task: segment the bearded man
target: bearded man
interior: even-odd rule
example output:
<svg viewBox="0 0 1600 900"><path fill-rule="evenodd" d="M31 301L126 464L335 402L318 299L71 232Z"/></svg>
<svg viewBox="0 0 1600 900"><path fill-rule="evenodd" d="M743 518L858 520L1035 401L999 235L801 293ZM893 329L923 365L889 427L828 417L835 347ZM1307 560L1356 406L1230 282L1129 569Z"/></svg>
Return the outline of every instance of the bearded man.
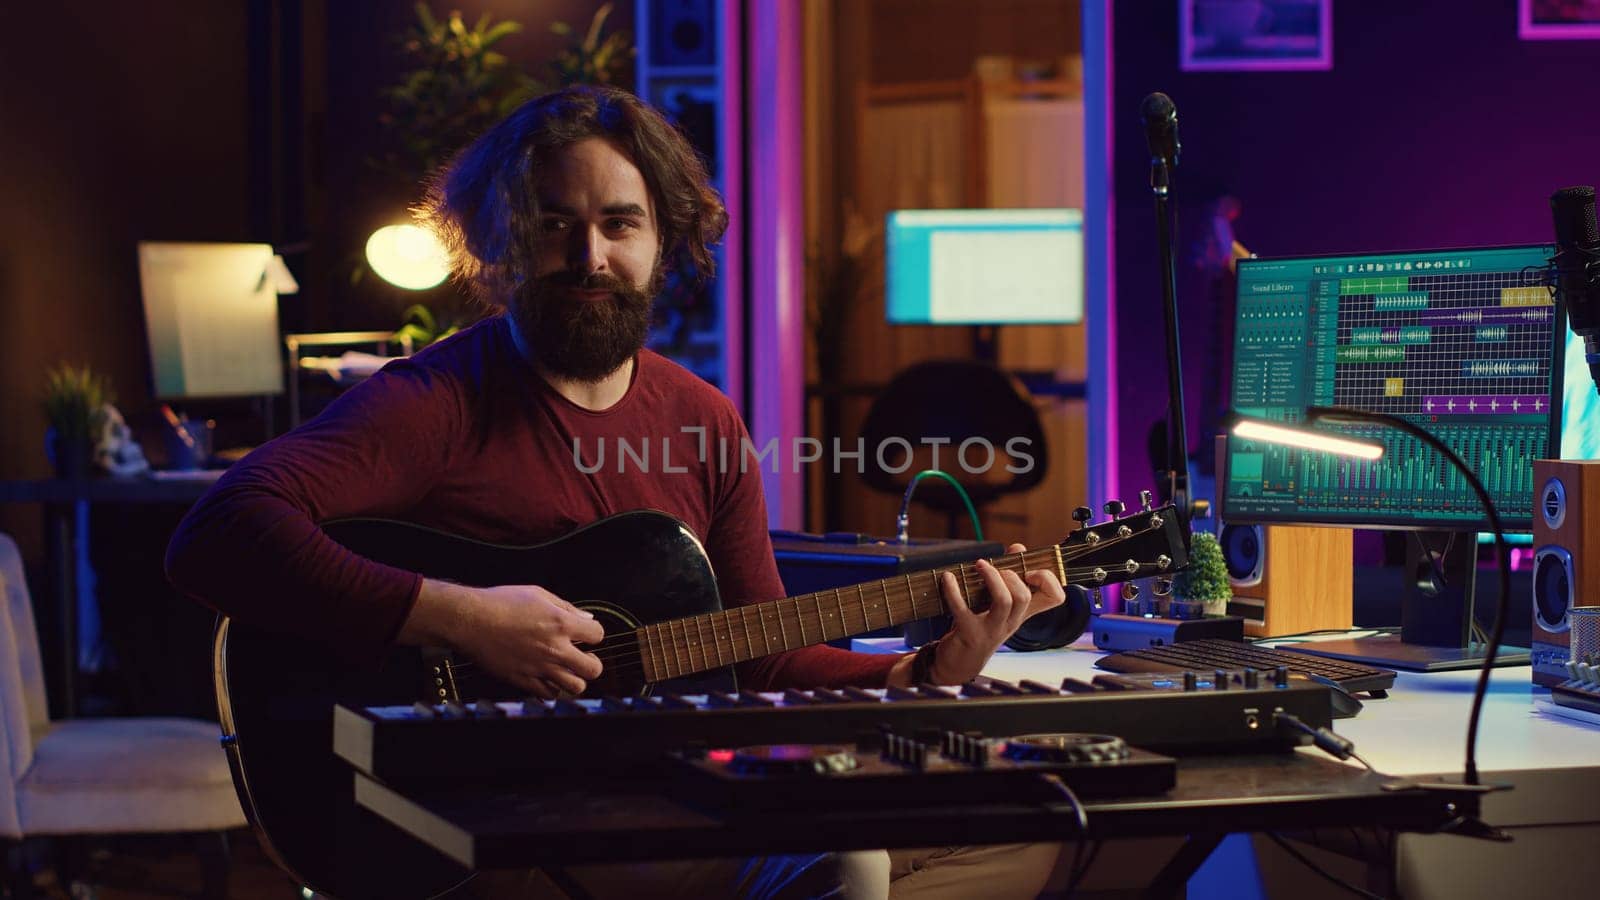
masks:
<svg viewBox="0 0 1600 900"><path fill-rule="evenodd" d="M436 178L420 213L453 251L455 274L483 299L509 310L388 367L344 395L306 425L261 447L233 467L185 519L168 550L168 575L181 590L243 622L323 643L347 659L379 661L392 644L451 647L524 693L543 698L580 694L604 669L591 647L605 635L594 617L538 585L464 586L369 560L332 541L320 524L352 516L399 519L490 543L525 545L550 540L613 514L651 508L677 517L698 537L709 555L724 602L752 603L784 596L769 537L758 465L697 448L746 446L749 436L734 405L715 388L643 346L665 261L686 258L705 274L728 217L694 149L660 114L625 91L572 88L531 100L470 145ZM910 851L589 867L567 871L591 895L660 896L668 887L685 895L882 896L893 877L896 895L920 888L1028 897L1039 891L1055 858L1054 846L1021 846ZM855 653L819 644L743 663L737 674L746 689L910 685L916 679L956 685L970 680L1027 616L1063 602L1063 588L1049 570L1019 575L978 564L993 605L981 614L968 610L953 575L941 586L956 623L934 652L901 656ZM669 465L585 465L575 451L622 442L677 445Z"/></svg>

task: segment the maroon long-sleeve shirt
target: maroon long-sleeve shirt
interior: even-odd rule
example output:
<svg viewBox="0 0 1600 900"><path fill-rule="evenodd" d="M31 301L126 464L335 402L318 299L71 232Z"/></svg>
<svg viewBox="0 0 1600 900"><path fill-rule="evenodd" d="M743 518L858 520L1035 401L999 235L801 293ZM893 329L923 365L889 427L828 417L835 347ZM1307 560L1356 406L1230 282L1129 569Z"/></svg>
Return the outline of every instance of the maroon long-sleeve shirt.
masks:
<svg viewBox="0 0 1600 900"><path fill-rule="evenodd" d="M784 596L769 537L758 465L739 465L746 429L730 400L691 373L649 350L638 353L632 381L622 399L605 411L589 411L567 400L546 383L516 349L507 319L498 316L395 364L344 394L308 424L255 450L232 468L183 520L167 551L167 575L180 590L239 620L333 645L357 659L378 660L395 638L417 597L423 575L368 560L341 547L322 532L319 523L356 515L404 520L487 542L524 545L555 538L605 516L636 509L658 509L681 519L699 537L710 557L724 603L751 603ZM756 687L882 685L897 657L811 646L743 664L741 682Z"/></svg>

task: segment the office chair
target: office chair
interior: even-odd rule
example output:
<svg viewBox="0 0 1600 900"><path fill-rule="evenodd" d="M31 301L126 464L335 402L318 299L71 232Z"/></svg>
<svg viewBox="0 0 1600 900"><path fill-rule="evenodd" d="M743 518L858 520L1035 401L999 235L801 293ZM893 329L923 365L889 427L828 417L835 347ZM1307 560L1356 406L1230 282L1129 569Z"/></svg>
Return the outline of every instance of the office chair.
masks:
<svg viewBox="0 0 1600 900"><path fill-rule="evenodd" d="M865 449L863 480L871 489L902 497L912 477L932 461L931 447L923 443L926 439L948 439L949 443L939 446L939 467L959 481L978 510L1002 496L1029 490L1041 483L1047 472L1049 456L1040 416L1024 386L995 366L982 361L957 359L920 362L896 375L870 406L862 427ZM966 508L956 491L940 479L929 479L918 484L914 500L946 513L951 536ZM898 474L880 466L878 448L898 437L912 445L914 464ZM983 438L994 451L994 462L983 471L967 472L958 454L963 441ZM981 444L972 446L964 459L973 469L983 469L988 457ZM884 446L883 461L894 467L904 462L903 449L897 442ZM1028 442L1013 445L1020 453L1010 454L1007 444L1018 439Z"/></svg>

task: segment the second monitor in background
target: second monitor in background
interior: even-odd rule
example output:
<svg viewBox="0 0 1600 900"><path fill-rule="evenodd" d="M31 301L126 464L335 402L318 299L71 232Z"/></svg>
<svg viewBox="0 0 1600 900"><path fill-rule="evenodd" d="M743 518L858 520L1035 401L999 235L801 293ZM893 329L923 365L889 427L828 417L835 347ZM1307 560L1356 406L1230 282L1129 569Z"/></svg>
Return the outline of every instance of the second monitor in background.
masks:
<svg viewBox="0 0 1600 900"><path fill-rule="evenodd" d="M1231 406L1243 416L1299 424L1308 406L1338 406L1402 416L1447 444L1481 478L1508 530L1532 529L1533 459L1548 457L1557 444L1561 371L1551 364L1566 336L1546 278L1547 245L1309 258L1240 260ZM1409 436L1378 425L1341 427L1341 432L1385 445L1383 458L1369 462L1231 438L1222 516L1228 521L1398 529L1412 532L1399 637L1320 643L1302 649L1397 668L1428 670L1478 665L1483 648L1473 641L1477 532L1489 529L1488 520L1469 484L1443 458ZM1527 653L1501 649L1504 664L1527 663Z"/></svg>
<svg viewBox="0 0 1600 900"><path fill-rule="evenodd" d="M1004 324L1078 324L1084 315L1084 260L1082 212L1078 209L1029 209L899 210L888 214L886 229L887 318L891 324L999 325Z"/></svg>

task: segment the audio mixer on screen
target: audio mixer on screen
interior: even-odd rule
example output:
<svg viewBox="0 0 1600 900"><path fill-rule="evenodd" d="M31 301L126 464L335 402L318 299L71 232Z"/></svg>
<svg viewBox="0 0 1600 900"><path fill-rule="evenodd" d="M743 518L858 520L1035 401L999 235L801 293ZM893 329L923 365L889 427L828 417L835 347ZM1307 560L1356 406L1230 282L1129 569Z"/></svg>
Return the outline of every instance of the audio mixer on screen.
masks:
<svg viewBox="0 0 1600 900"><path fill-rule="evenodd" d="M1542 246L1289 259L1240 260L1232 406L1241 415L1299 423L1307 406L1341 406L1403 416L1439 437L1481 476L1507 522L1531 520L1531 460L1547 456L1558 424L1551 408L1558 335L1565 336L1553 301L1546 261L1552 250ZM1470 488L1444 459L1409 436L1380 426L1346 425L1340 431L1386 445L1383 458L1369 462L1235 439L1229 455L1228 509L1266 521L1280 517L1303 521L1321 514L1332 520L1407 527L1477 520L1482 511Z"/></svg>

